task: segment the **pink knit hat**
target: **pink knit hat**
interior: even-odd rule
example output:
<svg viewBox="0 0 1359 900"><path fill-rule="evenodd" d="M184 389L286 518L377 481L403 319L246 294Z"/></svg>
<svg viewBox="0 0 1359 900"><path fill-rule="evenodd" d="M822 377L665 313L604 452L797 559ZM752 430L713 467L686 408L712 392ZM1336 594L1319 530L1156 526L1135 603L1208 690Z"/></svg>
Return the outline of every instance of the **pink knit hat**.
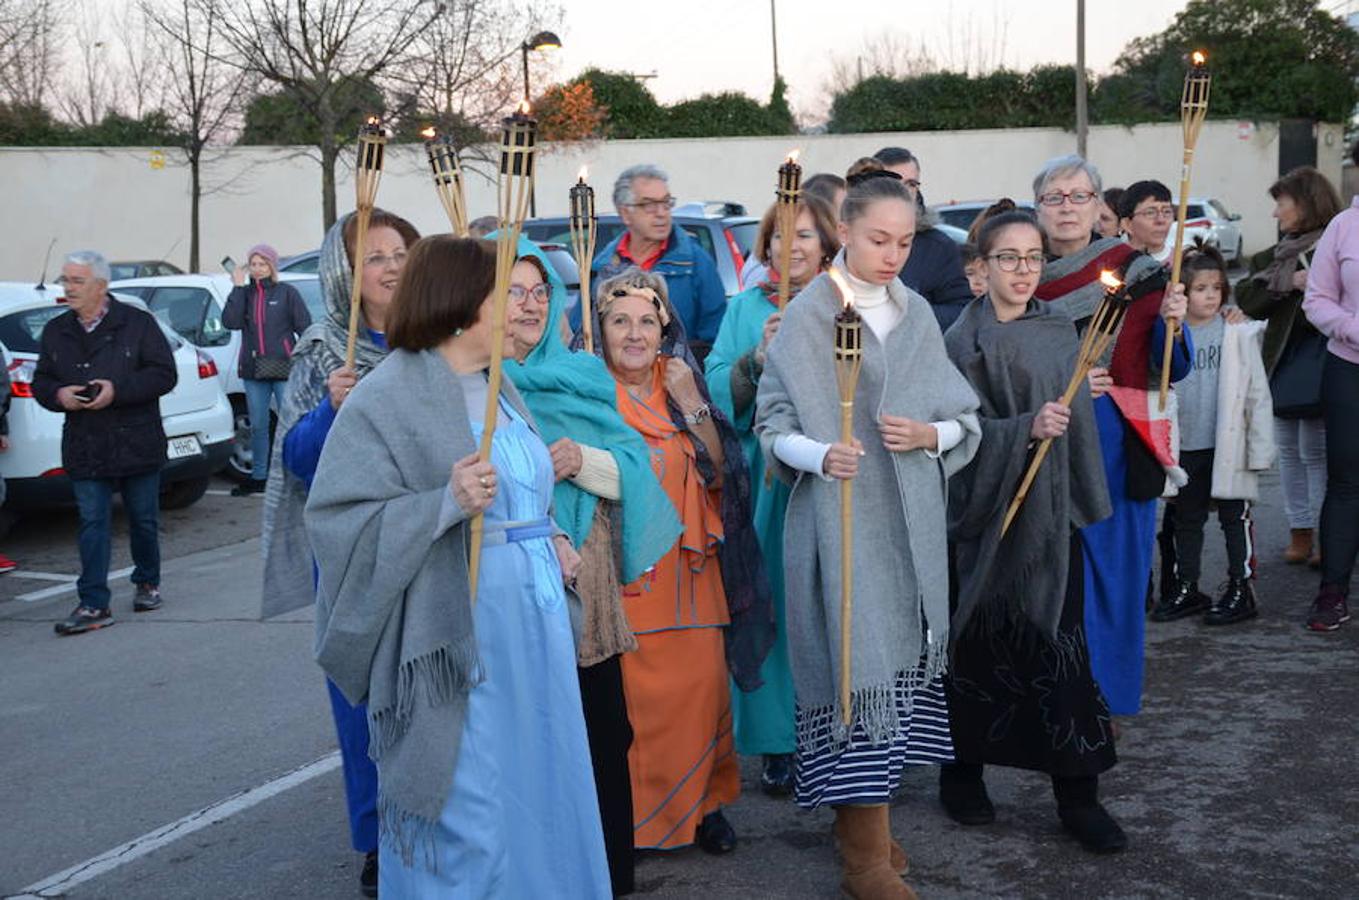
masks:
<svg viewBox="0 0 1359 900"><path fill-rule="evenodd" d="M276 275L278 271L279 259L278 253L272 246L262 243L254 246L247 252L247 262L253 257L257 255L262 257L269 262L272 270Z"/></svg>

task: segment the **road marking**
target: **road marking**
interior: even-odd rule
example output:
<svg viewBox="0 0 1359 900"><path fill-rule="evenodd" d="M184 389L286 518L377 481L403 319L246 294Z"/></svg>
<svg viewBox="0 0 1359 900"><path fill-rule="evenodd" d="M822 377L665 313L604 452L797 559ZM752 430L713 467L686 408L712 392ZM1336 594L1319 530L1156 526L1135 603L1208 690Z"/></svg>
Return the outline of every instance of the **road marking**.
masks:
<svg viewBox="0 0 1359 900"><path fill-rule="evenodd" d="M37 580L61 582L75 582L79 576L72 575L15 569L9 573L10 577L32 580Z"/></svg>
<svg viewBox="0 0 1359 900"><path fill-rule="evenodd" d="M210 805L119 846L28 886L7 900L29 900L63 896L76 886L101 876L179 839L245 811L279 794L340 767L340 754L336 751L254 788L248 789Z"/></svg>
<svg viewBox="0 0 1359 900"><path fill-rule="evenodd" d="M16 599L22 602L29 603L38 601L76 590L76 578L73 577L70 581L50 587L18 595ZM135 570L133 566L109 572L109 579L119 578L129 575Z"/></svg>

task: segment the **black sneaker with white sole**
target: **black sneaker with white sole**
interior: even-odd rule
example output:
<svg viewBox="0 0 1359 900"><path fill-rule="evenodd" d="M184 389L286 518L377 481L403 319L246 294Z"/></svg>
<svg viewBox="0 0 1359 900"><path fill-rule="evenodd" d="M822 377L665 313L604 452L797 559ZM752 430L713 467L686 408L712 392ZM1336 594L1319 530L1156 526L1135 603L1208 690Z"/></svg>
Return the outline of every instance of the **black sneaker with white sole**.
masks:
<svg viewBox="0 0 1359 900"><path fill-rule="evenodd" d="M159 588L144 585L137 585L133 607L135 612L144 612L153 611L160 608L163 602Z"/></svg>
<svg viewBox="0 0 1359 900"><path fill-rule="evenodd" d="M79 606L64 620L55 624L54 629L57 635L62 636L76 635L106 627L115 624L109 608L100 609L83 606Z"/></svg>

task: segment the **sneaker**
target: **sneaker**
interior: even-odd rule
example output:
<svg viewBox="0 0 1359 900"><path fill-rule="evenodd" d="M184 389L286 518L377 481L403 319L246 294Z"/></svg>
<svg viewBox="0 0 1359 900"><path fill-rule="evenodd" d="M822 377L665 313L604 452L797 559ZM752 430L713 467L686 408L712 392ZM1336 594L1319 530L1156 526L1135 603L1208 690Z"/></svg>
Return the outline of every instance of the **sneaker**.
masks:
<svg viewBox="0 0 1359 900"><path fill-rule="evenodd" d="M133 607L135 612L144 612L156 610L162 606L163 601L159 588L146 585L137 585Z"/></svg>
<svg viewBox="0 0 1359 900"><path fill-rule="evenodd" d="M1229 578L1224 590L1204 615L1203 621L1205 625L1215 626L1232 624L1252 619L1258 615L1255 596L1250 581L1244 578Z"/></svg>
<svg viewBox="0 0 1359 900"><path fill-rule="evenodd" d="M1323 585L1311 608L1306 624L1307 629L1318 632L1333 632L1339 629L1340 625L1350 620L1351 616L1348 610L1346 597L1338 585Z"/></svg>
<svg viewBox="0 0 1359 900"><path fill-rule="evenodd" d="M794 787L794 767L792 754L765 754L763 760L763 768L761 778L761 789L766 795L776 797L783 797L791 794Z"/></svg>
<svg viewBox="0 0 1359 900"><path fill-rule="evenodd" d="M234 497L244 497L264 493L266 488L266 481L253 479L234 487L230 493Z"/></svg>
<svg viewBox="0 0 1359 900"><path fill-rule="evenodd" d="M79 605L64 621L55 624L54 629L57 635L64 636L79 634L113 625L115 621L112 616L109 608L98 609Z"/></svg>
<svg viewBox="0 0 1359 900"><path fill-rule="evenodd" d="M1169 595L1163 595L1161 602L1151 611L1150 620L1157 622L1169 622L1202 612L1209 607L1210 598L1199 590L1197 582L1184 579L1179 579L1175 591Z"/></svg>
<svg viewBox="0 0 1359 900"><path fill-rule="evenodd" d="M7 573L12 571L18 568L18 563L4 555L0 553L0 574Z"/></svg>
<svg viewBox="0 0 1359 900"><path fill-rule="evenodd" d="M378 851L369 851L365 856L364 864L360 876L360 888L364 896L374 898L378 896L379 871Z"/></svg>

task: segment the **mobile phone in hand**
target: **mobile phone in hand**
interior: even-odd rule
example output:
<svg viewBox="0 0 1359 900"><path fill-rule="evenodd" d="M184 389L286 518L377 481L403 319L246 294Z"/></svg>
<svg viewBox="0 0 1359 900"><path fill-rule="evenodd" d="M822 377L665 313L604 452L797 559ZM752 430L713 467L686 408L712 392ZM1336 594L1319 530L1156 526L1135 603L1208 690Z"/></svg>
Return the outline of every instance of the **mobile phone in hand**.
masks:
<svg viewBox="0 0 1359 900"><path fill-rule="evenodd" d="M82 388L75 392L76 396L86 403L92 402L99 396L103 386L95 382L89 382Z"/></svg>
<svg viewBox="0 0 1359 900"><path fill-rule="evenodd" d="M229 274L233 274L237 268L237 265L234 259L230 255L222 257L221 264L224 270Z"/></svg>

